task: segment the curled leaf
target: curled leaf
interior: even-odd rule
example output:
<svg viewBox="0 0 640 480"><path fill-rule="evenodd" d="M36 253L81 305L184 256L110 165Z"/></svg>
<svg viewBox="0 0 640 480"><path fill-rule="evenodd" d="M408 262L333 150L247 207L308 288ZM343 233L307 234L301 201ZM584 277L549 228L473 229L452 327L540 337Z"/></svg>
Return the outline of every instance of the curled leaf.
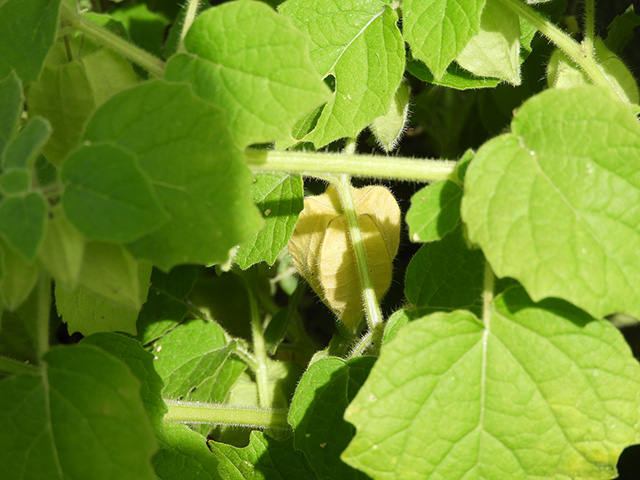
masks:
<svg viewBox="0 0 640 480"><path fill-rule="evenodd" d="M289 252L297 269L323 301L350 330L355 331L363 316L362 289L355 257L350 240L347 220L341 209L337 190L331 185L324 194L305 198L304 208L288 245ZM377 297L381 299L390 286L392 277L392 263L399 247L400 209L391 192L382 186L369 186L359 189L351 188L368 263L372 276Z"/></svg>

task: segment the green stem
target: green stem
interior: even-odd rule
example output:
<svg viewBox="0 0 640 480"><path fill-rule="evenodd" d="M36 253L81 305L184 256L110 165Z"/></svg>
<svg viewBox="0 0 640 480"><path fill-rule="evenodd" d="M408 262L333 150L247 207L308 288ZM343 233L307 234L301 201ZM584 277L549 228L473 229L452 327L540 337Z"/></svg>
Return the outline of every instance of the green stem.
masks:
<svg viewBox="0 0 640 480"><path fill-rule="evenodd" d="M0 372L11 375L39 375L39 371L37 367L27 364L23 362L6 357L0 355Z"/></svg>
<svg viewBox="0 0 640 480"><path fill-rule="evenodd" d="M161 77L164 71L165 65L163 61L146 51L136 46L104 28L95 24L75 11L65 3L63 1L62 6L65 17L71 24L76 29L89 36L98 43L116 52L155 75Z"/></svg>
<svg viewBox="0 0 640 480"><path fill-rule="evenodd" d="M457 162L444 160L415 159L399 157L336 153L289 151L280 151L248 149L246 153L248 166L256 173L276 172L299 173L306 176L323 177L333 174L340 174L344 173L359 177L373 177L389 179L417 181L437 181L449 179L459 184L456 171Z"/></svg>
<svg viewBox="0 0 640 480"><path fill-rule="evenodd" d="M374 287L372 278L357 217L357 214L351 191L351 186L350 177L345 174L336 176L333 182L338 192L343 212L347 220L349 231L349 236L355 257L359 275L366 318L369 329L372 333L372 339L377 348L381 338L383 326L383 319L380 307Z"/></svg>
<svg viewBox="0 0 640 480"><path fill-rule="evenodd" d="M489 262L485 260L484 276L483 289L483 322L487 328L490 321L490 315L493 301L494 297L495 277Z"/></svg>
<svg viewBox="0 0 640 480"><path fill-rule="evenodd" d="M211 404L170 400L164 400L169 410L163 420L170 422L178 423L201 424L199 423L249 427L253 428L286 430L290 428L287 422L288 411L284 409L272 409L216 404Z"/></svg>
<svg viewBox="0 0 640 480"><path fill-rule="evenodd" d="M187 0L186 11L181 31L180 32L178 51L184 51L184 40L195 19L197 15L200 4L200 0Z"/></svg>
<svg viewBox="0 0 640 480"><path fill-rule="evenodd" d="M51 303L51 290L50 277L43 270L40 275L36 288L37 288L37 308L36 312L37 328L37 350L40 358L49 348L49 322Z"/></svg>
<svg viewBox="0 0 640 480"><path fill-rule="evenodd" d="M252 341L255 361L256 361L255 374L260 406L264 408L269 408L272 403L271 392L269 384L268 365L268 357L263 332L263 327L258 306L252 291L247 282L247 288L249 299L251 318Z"/></svg>
<svg viewBox="0 0 640 480"><path fill-rule="evenodd" d="M595 0L585 0L585 30L583 44L584 45L586 54L593 57L594 52L595 30Z"/></svg>
<svg viewBox="0 0 640 480"><path fill-rule="evenodd" d="M520 0L500 0L505 6L513 11L533 25L537 29L573 60L577 64L578 64L596 85L607 87L617 95L620 99L626 103L622 92L618 92L617 88L609 82L593 56L589 54L585 46L578 43L537 11Z"/></svg>
<svg viewBox="0 0 640 480"><path fill-rule="evenodd" d="M352 358L364 355L364 354L374 341L374 332L370 330L365 333L358 341L352 349L347 358Z"/></svg>

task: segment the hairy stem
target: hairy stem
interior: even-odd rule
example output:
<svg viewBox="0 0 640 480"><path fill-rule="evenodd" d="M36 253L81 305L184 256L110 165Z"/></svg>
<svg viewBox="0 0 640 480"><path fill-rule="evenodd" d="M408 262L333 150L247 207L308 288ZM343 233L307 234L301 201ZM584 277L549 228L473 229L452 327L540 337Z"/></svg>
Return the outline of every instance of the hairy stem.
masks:
<svg viewBox="0 0 640 480"><path fill-rule="evenodd" d="M459 184L456 172L457 162L444 160L415 159L399 157L338 153L287 151L278 151L250 149L246 152L248 165L255 173L278 172L299 173L303 175L324 178L333 174L340 174L345 173L351 176L416 181L437 181L449 179Z"/></svg>
<svg viewBox="0 0 640 480"><path fill-rule="evenodd" d="M585 0L585 28L583 44L584 45L586 54L592 57L594 52L595 30L595 0Z"/></svg>
<svg viewBox="0 0 640 480"><path fill-rule="evenodd" d="M582 45L573 40L569 35L564 32L534 9L520 0L500 0L504 5L532 24L537 29L573 60L589 77L594 84L608 88L617 95L620 99L626 103L624 96L605 76L594 57L589 52L586 45Z"/></svg>
<svg viewBox="0 0 640 480"><path fill-rule="evenodd" d="M63 1L62 6L65 19L76 29L87 35L100 44L116 52L155 75L161 77L163 74L165 65L163 61L143 49L136 46L106 29L92 22L75 11L65 3Z"/></svg>
<svg viewBox="0 0 640 480"><path fill-rule="evenodd" d="M383 326L383 319L380 307L373 284L371 273L365 250L351 189L350 177L345 174L335 176L333 182L338 192L343 212L347 220L349 231L349 236L355 256L362 291L362 295L366 318L369 329L372 333L372 339L377 348L381 337Z"/></svg>
<svg viewBox="0 0 640 480"><path fill-rule="evenodd" d="M251 315L251 326L253 347L256 364L255 373L260 407L269 408L272 403L271 392L268 380L268 359L260 313L254 296L250 288L247 283Z"/></svg>
<svg viewBox="0 0 640 480"><path fill-rule="evenodd" d="M202 423L235 426L240 426L263 429L273 429L286 430L290 428L287 422L288 411L284 409L271 409L218 404L165 400L168 410L163 420L170 422L196 424Z"/></svg>
<svg viewBox="0 0 640 480"><path fill-rule="evenodd" d="M197 15L200 5L200 0L187 0L186 5L186 11L181 31L180 30L179 44L178 51L184 51L184 40L187 34Z"/></svg>

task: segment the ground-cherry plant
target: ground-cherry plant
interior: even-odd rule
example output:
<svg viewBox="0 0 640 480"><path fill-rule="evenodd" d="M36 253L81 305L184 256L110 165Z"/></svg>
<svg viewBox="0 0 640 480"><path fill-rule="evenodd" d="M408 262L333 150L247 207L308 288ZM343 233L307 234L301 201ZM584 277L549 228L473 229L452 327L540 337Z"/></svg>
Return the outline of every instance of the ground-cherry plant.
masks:
<svg viewBox="0 0 640 480"><path fill-rule="evenodd" d="M0 477L4 479L364 479L397 480L614 479L622 451L640 442L640 367L625 336L640 317L640 134L636 27L640 21L630 3L556 0L237 0L205 5L197 0L0 0L0 433Z"/></svg>

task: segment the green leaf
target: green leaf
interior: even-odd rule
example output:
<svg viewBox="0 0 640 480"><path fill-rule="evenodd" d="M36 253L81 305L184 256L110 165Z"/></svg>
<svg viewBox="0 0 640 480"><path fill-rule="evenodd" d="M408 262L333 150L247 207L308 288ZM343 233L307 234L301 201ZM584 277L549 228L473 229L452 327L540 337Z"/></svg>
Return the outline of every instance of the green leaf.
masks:
<svg viewBox="0 0 640 480"><path fill-rule="evenodd" d="M362 479L366 477L340 460L340 454L351 440L354 434L354 427L343 420L343 413L366 379L376 359L372 357L357 357L347 361L333 356L313 363L306 371L299 383L291 403L288 420L294 429L294 442L296 449L304 452L307 459L319 478Z"/></svg>
<svg viewBox="0 0 640 480"><path fill-rule="evenodd" d="M22 197L8 197L0 200L0 233L7 243L17 251L29 262L35 259L44 238L48 212L48 205L46 199L38 192L32 192Z"/></svg>
<svg viewBox="0 0 640 480"><path fill-rule="evenodd" d="M597 87L548 90L532 98L521 107L512 123L512 133L494 138L479 149L467 172L461 216L467 225L470 239L480 245L496 275L514 277L525 287L535 301L549 296L566 299L597 317L616 312L625 312L640 318L640 300L636 294L640 279L640 265L637 253L640 249L640 171L637 166L640 155L640 126L628 107Z"/></svg>
<svg viewBox="0 0 640 480"><path fill-rule="evenodd" d="M27 193L31 186L31 176L29 170L25 169L13 169L0 174L0 193L4 196L8 196Z"/></svg>
<svg viewBox="0 0 640 480"><path fill-rule="evenodd" d="M404 131L409 115L409 87L406 82L402 82L399 87L391 103L388 111L383 115L374 119L372 123L369 127L381 148L387 153L395 149Z"/></svg>
<svg viewBox="0 0 640 480"><path fill-rule="evenodd" d="M65 162L61 170L61 179L64 185L62 201L68 219L88 238L122 243L130 242L150 233L168 219L158 201L147 176L141 172L133 155L119 147L106 144L98 145L84 146L74 152Z"/></svg>
<svg viewBox="0 0 640 480"><path fill-rule="evenodd" d="M51 127L48 121L40 117L35 117L29 120L23 128L7 145L3 162L3 167L7 169L12 168L31 168L34 164L38 155L51 133Z"/></svg>
<svg viewBox="0 0 640 480"><path fill-rule="evenodd" d="M407 310L402 309L395 312L389 317L385 323L384 333L382 343L384 345L393 340L397 335L401 328L405 326L413 319L414 315Z"/></svg>
<svg viewBox="0 0 640 480"><path fill-rule="evenodd" d="M462 196L462 189L454 182L447 180L428 185L414 194L411 199L411 205L406 215L406 221L409 228L409 236L412 242L428 242L440 239L455 228L460 218L460 207Z"/></svg>
<svg viewBox="0 0 640 480"><path fill-rule="evenodd" d="M34 287L26 300L14 311L4 311L0 323L0 354L16 360L27 362L33 365L38 364L40 360L39 343L39 334L38 315L43 303L49 304L40 297L40 290ZM49 293L48 287L45 292Z"/></svg>
<svg viewBox="0 0 640 480"><path fill-rule="evenodd" d="M195 432L185 425L166 423L165 427L166 439L162 442L159 450L152 459L153 466L157 475L163 480L229 480L235 477L223 478L219 473L219 461L212 453L207 446L207 442L205 437Z"/></svg>
<svg viewBox="0 0 640 480"><path fill-rule="evenodd" d="M404 37L411 49L413 57L424 62L438 80L442 79L448 66L462 51L472 37L479 32L482 11L485 5L485 0L459 0L455 1L441 0L407 0L402 3L403 19L403 31Z"/></svg>
<svg viewBox="0 0 640 480"><path fill-rule="evenodd" d="M640 15L635 14L634 5L630 5L624 13L617 15L607 28L607 36L605 40L606 46L613 52L617 54L621 54L624 48L634 36L634 29L640 25Z"/></svg>
<svg viewBox="0 0 640 480"><path fill-rule="evenodd" d="M481 295L483 290L484 258L480 250L471 250L464 239L461 227L459 227L440 241L424 244L411 260L405 274L405 294L409 302L422 314L436 310L452 310L465 308L479 313Z"/></svg>
<svg viewBox="0 0 640 480"><path fill-rule="evenodd" d="M256 175L252 189L254 202L262 213L265 220L265 225L250 241L241 244L234 259L244 270L259 261L264 261L272 265L286 246L298 219L299 213L303 210L304 195L302 178L298 175L268 174Z"/></svg>
<svg viewBox="0 0 640 480"><path fill-rule="evenodd" d="M138 311L128 306L124 306L95 293L86 287L80 286L73 289L56 282L55 289L56 308L58 313L67 325L69 333L79 332L86 336L100 332L124 332L136 336L136 320L138 316Z"/></svg>
<svg viewBox="0 0 640 480"><path fill-rule="evenodd" d="M0 251L2 258L2 264L0 282L0 292L4 300L4 307L10 311L13 311L21 305L29 295L36 283L40 272L40 268L38 264L34 262L27 262L22 255L12 248L7 245L4 241L0 241Z"/></svg>
<svg viewBox="0 0 640 480"><path fill-rule="evenodd" d="M127 250L121 245L104 242L94 241L86 244L79 279L79 284L87 288L95 293L132 310L138 311L146 301L151 273L151 266L147 262L135 260Z"/></svg>
<svg viewBox="0 0 640 480"><path fill-rule="evenodd" d="M111 333L97 333L83 339L80 345L92 345L98 347L122 361L127 365L133 375L137 378L141 385L140 394L142 402L157 435L164 436L163 419L168 409L161 395L163 385L160 377L154 368L154 363L153 355L142 348L139 342L123 335Z"/></svg>
<svg viewBox="0 0 640 480"><path fill-rule="evenodd" d="M486 0L486 4L482 12L478 33L471 38L462 51L456 58L457 63L474 74L481 77L492 77L504 80L514 85L520 85L521 81L520 74L520 26L518 14L507 8L497 0Z"/></svg>
<svg viewBox="0 0 640 480"><path fill-rule="evenodd" d="M148 297L141 310L137 321L138 339L142 344L146 344L160 337L181 322L190 308L186 298L192 289L196 279L196 267L191 265L176 266L167 274L155 268L152 272Z"/></svg>
<svg viewBox="0 0 640 480"><path fill-rule="evenodd" d="M480 78L461 68L456 63L452 63L445 72L440 79L436 79L426 65L420 61L416 60L409 60L407 63L407 71L420 80L425 82L461 90L484 88L492 88L499 84L500 80L488 78Z"/></svg>
<svg viewBox="0 0 640 480"><path fill-rule="evenodd" d="M229 249L248 239L261 227L262 220L250 197L251 173L244 163L242 152L233 142L228 132L225 118L219 110L195 97L187 85L171 84L161 81L151 81L121 92L99 107L87 126L84 141L115 144L133 154L142 170L148 177L162 206L170 216L170 220L150 234L126 246L136 257L147 259L164 270L181 263L211 264L227 260Z"/></svg>
<svg viewBox="0 0 640 480"><path fill-rule="evenodd" d="M300 140L312 142L318 148L343 137L354 137L376 118L387 113L404 73L405 59L404 43L396 24L397 16L387 0L370 0L363 2L356 0L346 0L339 3L328 0L313 2L302 0L289 0L280 5L279 11L292 19L299 29L309 34L311 41L311 59L323 78L332 78L335 82L335 90L332 98L324 108L313 130Z"/></svg>
<svg viewBox="0 0 640 480"><path fill-rule="evenodd" d="M261 432L252 431L249 445L243 448L234 447L223 443L212 442L210 445L213 455L220 461L219 472L225 480L315 480L319 478L313 472L306 461L302 452L294 451L292 439L283 442L275 440Z"/></svg>
<svg viewBox="0 0 640 480"><path fill-rule="evenodd" d="M66 218L61 206L57 205L51 209L51 215L47 224L47 230L39 254L39 260L51 275L55 281L72 288L76 286L80 275L85 248L85 239Z"/></svg>
<svg viewBox="0 0 640 480"><path fill-rule="evenodd" d="M562 301L550 300L534 305L521 288L514 288L496 300L483 326L470 312L437 313L413 322L401 330L394 341L386 345L366 382L346 412L345 418L356 426L357 434L342 456L345 461L376 479L451 478L575 478L606 479L615 477L617 458L625 447L640 440L637 411L640 407L640 368L619 331L608 322L591 318L582 311Z"/></svg>
<svg viewBox="0 0 640 480"><path fill-rule="evenodd" d="M640 95L637 84L632 74L619 57L609 50L600 38L596 38L594 45L596 58L598 59L598 67L620 97L625 99L629 103L637 104L640 100ZM560 50L556 50L552 55L547 68L547 79L549 86L556 88L569 88L578 86L591 85L591 81L584 71Z"/></svg>
<svg viewBox="0 0 640 480"><path fill-rule="evenodd" d="M19 124L20 115L22 111L24 100L21 83L15 71L11 71L8 75L0 80L0 159L1 161L7 145L16 132Z"/></svg>
<svg viewBox="0 0 640 480"><path fill-rule="evenodd" d="M0 78L4 78L14 68L24 86L37 79L40 73L47 54L54 43L58 25L60 0L31 0L27 2L20 0L6 0L0 7L0 16L3 26L0 30Z"/></svg>
<svg viewBox="0 0 640 480"><path fill-rule="evenodd" d="M157 447L151 426L140 397L140 383L121 361L93 346L56 347L45 354L42 376L14 376L0 383L0 459L6 479L42 478L44 472L48 472L46 478L79 478L131 480L155 479L149 460Z"/></svg>
<svg viewBox="0 0 640 480"><path fill-rule="evenodd" d="M205 382L209 383L216 379L235 344L228 344L223 329L215 323L202 320L190 320L180 327L173 330L160 339L154 342L155 368L164 381L163 396L170 399L190 398L188 394ZM223 398L208 401L223 401Z"/></svg>
<svg viewBox="0 0 640 480"><path fill-rule="evenodd" d="M39 80L31 85L27 98L30 114L45 116L50 122L54 132L42 151L48 160L56 165L60 165L66 156L80 143L86 122L95 109L114 94L137 83L137 78L129 62L119 55L107 49L97 47L90 39L83 36L77 36L69 41L62 38L57 42L48 57ZM69 61L69 50L74 57Z"/></svg>
<svg viewBox="0 0 640 480"><path fill-rule="evenodd" d="M111 17L122 24L126 28L126 32L133 43L147 51L158 56L162 56L163 43L165 36L166 30L170 22L164 14L150 11L144 3L116 9L111 13Z"/></svg>
<svg viewBox="0 0 640 480"><path fill-rule="evenodd" d="M278 14L262 2L243 1L227 3L207 10L196 19L185 40L185 48L189 53L171 57L165 72L165 78L174 81L187 81L193 84L199 96L224 110L233 135L241 146L276 140L291 139L290 131L295 121L329 99L329 92L309 58L309 41L286 17Z"/></svg>

